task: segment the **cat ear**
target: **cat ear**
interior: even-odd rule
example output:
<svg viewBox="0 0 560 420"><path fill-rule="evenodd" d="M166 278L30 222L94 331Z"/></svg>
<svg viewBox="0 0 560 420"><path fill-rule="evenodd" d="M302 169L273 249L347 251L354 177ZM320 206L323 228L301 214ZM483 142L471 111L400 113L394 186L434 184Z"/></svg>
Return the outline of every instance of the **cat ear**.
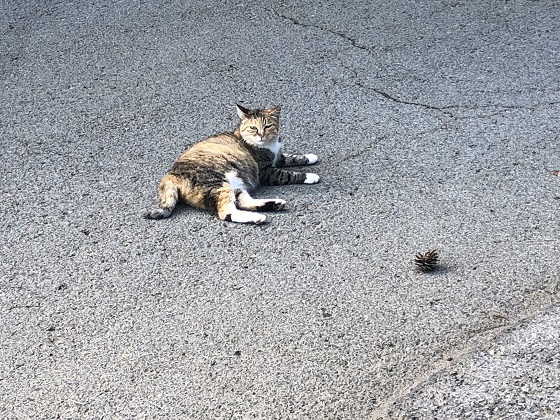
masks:
<svg viewBox="0 0 560 420"><path fill-rule="evenodd" d="M266 113L276 118L279 118L280 115L281 105L276 105L266 110Z"/></svg>
<svg viewBox="0 0 560 420"><path fill-rule="evenodd" d="M244 107L239 104L236 104L237 110L238 115L242 121L244 121L248 119L252 115L252 111L251 110Z"/></svg>

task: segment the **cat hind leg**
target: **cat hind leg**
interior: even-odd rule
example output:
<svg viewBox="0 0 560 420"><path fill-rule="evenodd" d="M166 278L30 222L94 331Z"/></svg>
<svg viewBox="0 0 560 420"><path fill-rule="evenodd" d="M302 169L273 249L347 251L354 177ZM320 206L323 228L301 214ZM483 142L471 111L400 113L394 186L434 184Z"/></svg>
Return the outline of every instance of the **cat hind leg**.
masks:
<svg viewBox="0 0 560 420"><path fill-rule="evenodd" d="M278 199L255 199L249 195L249 193L245 190L236 190L237 205L238 207L245 210L256 211L277 211L285 209L286 203L284 200Z"/></svg>
<svg viewBox="0 0 560 420"><path fill-rule="evenodd" d="M222 220L238 223L249 223L258 224L262 223L266 220L265 216L259 213L256 213L239 209L236 205L235 193L228 183L224 183L224 186L213 192L213 197L212 197L216 204L216 208L219 218Z"/></svg>

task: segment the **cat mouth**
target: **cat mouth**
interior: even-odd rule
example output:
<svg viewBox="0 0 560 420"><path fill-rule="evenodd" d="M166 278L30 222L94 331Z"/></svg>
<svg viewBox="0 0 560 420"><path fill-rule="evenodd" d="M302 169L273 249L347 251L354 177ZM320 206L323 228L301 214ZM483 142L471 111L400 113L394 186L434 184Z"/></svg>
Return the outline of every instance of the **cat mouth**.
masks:
<svg viewBox="0 0 560 420"><path fill-rule="evenodd" d="M270 147L276 143L280 141L278 137L266 138L262 138L256 137L258 138L248 139L246 140L247 142L252 144L258 147L262 147L266 148Z"/></svg>

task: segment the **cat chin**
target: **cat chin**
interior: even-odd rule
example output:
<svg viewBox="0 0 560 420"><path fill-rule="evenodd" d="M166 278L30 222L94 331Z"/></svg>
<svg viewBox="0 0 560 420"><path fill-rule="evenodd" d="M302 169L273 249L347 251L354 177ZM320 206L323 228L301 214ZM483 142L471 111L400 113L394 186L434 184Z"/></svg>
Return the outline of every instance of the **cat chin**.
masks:
<svg viewBox="0 0 560 420"><path fill-rule="evenodd" d="M257 143L258 146L266 148L275 147L276 144L278 144L277 138L272 140L264 141L262 140Z"/></svg>
<svg viewBox="0 0 560 420"><path fill-rule="evenodd" d="M272 149L276 149L278 144L280 143L277 137L273 139L269 140L260 140L248 139L244 139L247 143L260 148Z"/></svg>

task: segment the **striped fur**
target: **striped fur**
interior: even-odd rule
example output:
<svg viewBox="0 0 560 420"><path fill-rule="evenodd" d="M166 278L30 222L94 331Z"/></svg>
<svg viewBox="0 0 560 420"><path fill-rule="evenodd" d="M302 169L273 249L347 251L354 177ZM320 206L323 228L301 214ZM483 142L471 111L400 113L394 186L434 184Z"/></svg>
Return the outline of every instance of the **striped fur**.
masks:
<svg viewBox="0 0 560 420"><path fill-rule="evenodd" d="M161 182L159 188L160 202L158 208L145 212L144 217L150 219L160 219L169 217L179 200L195 207L216 212L221 220L243 223L263 223L266 217L256 211L275 211L284 209L286 204L282 199L253 199L249 193L262 185L311 184L319 181L319 175L288 170L281 167L308 165L316 163L318 159L315 154L289 155L282 153L282 144L279 138L279 126L280 106L264 109L248 109L237 104L237 112L241 121L234 131L220 134L210 137L194 145L181 155Z"/></svg>

